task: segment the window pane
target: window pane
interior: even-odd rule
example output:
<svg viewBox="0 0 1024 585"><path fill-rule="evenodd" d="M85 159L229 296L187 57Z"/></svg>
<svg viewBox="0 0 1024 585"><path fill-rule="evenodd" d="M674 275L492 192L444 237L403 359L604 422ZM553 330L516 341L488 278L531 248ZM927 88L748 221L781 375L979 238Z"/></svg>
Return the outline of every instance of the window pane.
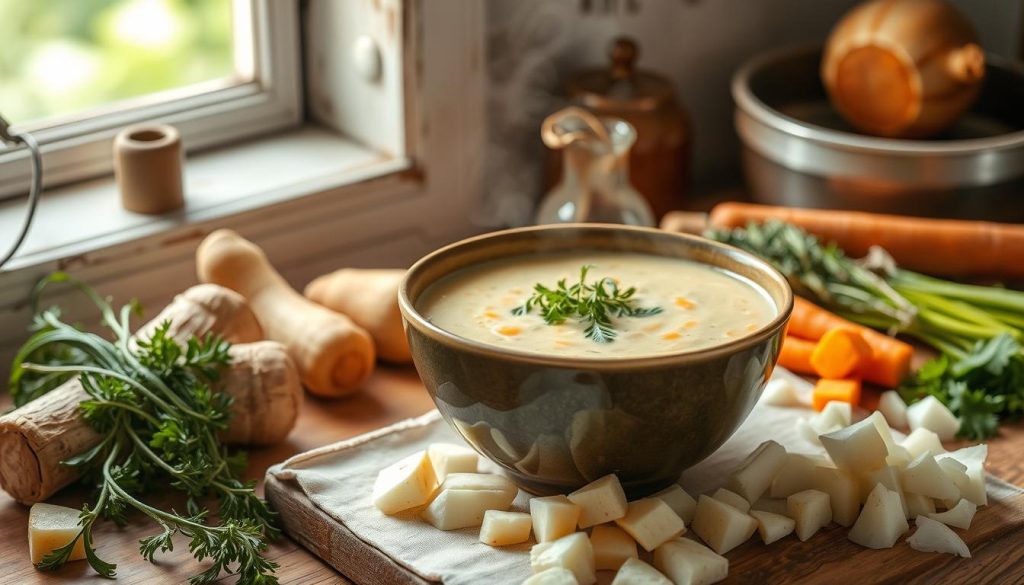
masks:
<svg viewBox="0 0 1024 585"><path fill-rule="evenodd" d="M235 77L232 41L232 0L0 0L0 113L14 124L82 112L130 98L209 81Z"/></svg>

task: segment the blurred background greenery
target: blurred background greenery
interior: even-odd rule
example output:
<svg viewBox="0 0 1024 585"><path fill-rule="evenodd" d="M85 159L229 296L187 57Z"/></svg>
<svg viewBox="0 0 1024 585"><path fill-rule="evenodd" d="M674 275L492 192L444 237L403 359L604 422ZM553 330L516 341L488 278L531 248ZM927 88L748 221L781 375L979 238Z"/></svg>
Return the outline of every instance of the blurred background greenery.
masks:
<svg viewBox="0 0 1024 585"><path fill-rule="evenodd" d="M57 115L73 114L125 99L206 81L229 77L235 74L232 43L231 0L0 0L0 113L14 124L23 123Z"/></svg>

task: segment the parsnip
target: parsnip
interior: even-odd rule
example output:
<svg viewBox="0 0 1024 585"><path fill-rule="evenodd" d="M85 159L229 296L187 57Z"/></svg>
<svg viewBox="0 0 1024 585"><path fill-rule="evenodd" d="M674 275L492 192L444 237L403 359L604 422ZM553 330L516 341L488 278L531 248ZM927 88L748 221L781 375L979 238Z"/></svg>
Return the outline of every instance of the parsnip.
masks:
<svg viewBox="0 0 1024 585"><path fill-rule="evenodd" d="M219 284L241 293L249 302L268 338L283 343L296 363L304 384L314 394L327 397L341 396L355 391L373 371L375 360L374 344L369 334L345 316L332 311L301 296L274 269L261 249L230 230L219 230L209 235L200 245L196 253L197 272L201 281Z"/></svg>
<svg viewBox="0 0 1024 585"><path fill-rule="evenodd" d="M345 268L317 278L308 284L303 292L305 297L324 306L347 316L364 329L372 336L378 356L385 360L397 363L411 363L411 354L405 334L398 305L398 290L406 271L399 269L365 269Z"/></svg>

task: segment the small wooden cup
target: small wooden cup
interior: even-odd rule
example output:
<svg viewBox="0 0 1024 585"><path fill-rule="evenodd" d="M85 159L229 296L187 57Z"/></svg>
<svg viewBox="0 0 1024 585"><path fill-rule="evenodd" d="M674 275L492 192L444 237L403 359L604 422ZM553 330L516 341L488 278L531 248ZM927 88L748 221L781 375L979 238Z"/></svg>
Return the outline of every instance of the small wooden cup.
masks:
<svg viewBox="0 0 1024 585"><path fill-rule="evenodd" d="M115 176L121 196L122 206L129 211L146 214L160 214L179 209L184 206L183 183L183 155L180 133L173 126L162 124L143 124L126 127L116 136L113 143Z"/></svg>

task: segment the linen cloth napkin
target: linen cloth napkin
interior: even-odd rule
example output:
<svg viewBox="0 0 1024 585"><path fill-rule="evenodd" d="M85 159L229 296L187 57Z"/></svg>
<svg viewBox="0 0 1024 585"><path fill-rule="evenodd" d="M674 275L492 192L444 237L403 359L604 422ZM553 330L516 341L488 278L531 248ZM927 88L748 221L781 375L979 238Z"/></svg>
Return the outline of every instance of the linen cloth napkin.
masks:
<svg viewBox="0 0 1024 585"><path fill-rule="evenodd" d="M370 546L374 547L425 579L442 582L446 585L520 583L530 575L529 552L534 540L519 545L493 548L478 541L479 527L443 532L419 519L416 512L387 517L371 504L372 487L380 469L435 442L463 443L436 411L351 439L299 454L267 470L278 479L295 481L312 502ZM759 402L744 423L724 445L709 457L683 474L680 483L693 497L720 488L730 473L758 445L769 438L778 442L790 452L815 454L825 452L799 436L795 422L811 413L808 409L776 407ZM776 368L773 377L789 379L810 403L810 383L781 368ZM1008 497L1020 491L1007 484L989 481L990 498ZM511 510L528 512L529 495L521 490ZM499 467L481 456L480 472L500 473Z"/></svg>

